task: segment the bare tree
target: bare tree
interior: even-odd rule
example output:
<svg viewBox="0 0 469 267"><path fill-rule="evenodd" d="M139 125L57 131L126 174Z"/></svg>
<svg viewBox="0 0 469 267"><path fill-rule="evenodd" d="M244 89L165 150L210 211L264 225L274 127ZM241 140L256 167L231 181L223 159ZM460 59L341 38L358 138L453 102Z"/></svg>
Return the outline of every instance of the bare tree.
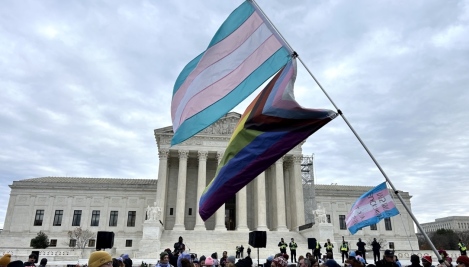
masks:
<svg viewBox="0 0 469 267"><path fill-rule="evenodd" d="M381 247L381 249L383 249L385 248L387 244L387 240L386 240L383 238L379 237L375 239ZM366 247L369 247L369 250L372 250L372 245L371 245L374 240L374 238L372 237L368 237L364 242L366 243Z"/></svg>
<svg viewBox="0 0 469 267"><path fill-rule="evenodd" d="M94 238L95 237L95 233L89 230L83 230L80 226L75 229L67 232L68 236L71 240L75 240L74 245L75 248L81 249L81 255L83 256L84 249L85 249L90 239ZM70 246L74 244L70 243Z"/></svg>

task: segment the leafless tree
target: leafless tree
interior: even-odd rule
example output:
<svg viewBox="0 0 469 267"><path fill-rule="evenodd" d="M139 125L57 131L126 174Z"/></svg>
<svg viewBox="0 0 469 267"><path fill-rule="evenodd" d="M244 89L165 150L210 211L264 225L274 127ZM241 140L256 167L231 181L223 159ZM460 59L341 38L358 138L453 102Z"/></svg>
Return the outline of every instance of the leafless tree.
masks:
<svg viewBox="0 0 469 267"><path fill-rule="evenodd" d="M67 232L69 238L73 240L75 240L75 248L81 249L81 253L83 257L83 254L84 250L88 244L89 240L95 237L95 233L87 229L85 230L80 227L78 227L75 229Z"/></svg>

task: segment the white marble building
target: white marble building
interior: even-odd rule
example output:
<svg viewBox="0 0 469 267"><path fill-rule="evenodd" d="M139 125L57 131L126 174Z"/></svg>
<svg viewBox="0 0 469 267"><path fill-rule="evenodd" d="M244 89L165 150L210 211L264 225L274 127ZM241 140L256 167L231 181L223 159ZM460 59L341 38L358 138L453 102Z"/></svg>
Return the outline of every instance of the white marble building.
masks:
<svg viewBox="0 0 469 267"><path fill-rule="evenodd" d="M458 232L469 231L469 216L448 216L450 217L437 218L434 222L422 223L421 224L422 227L424 231L428 233L437 231L437 230L441 229L452 230L456 232Z"/></svg>
<svg viewBox="0 0 469 267"><path fill-rule="evenodd" d="M181 144L171 147L172 127L167 127L154 130L158 148L159 160L158 180L146 179L121 179L46 177L16 181L11 186L10 199L3 231L0 235L0 248L4 250L29 250L29 241L40 231L45 232L54 245L46 250L58 249L66 251L72 242L66 233L78 226L93 231L113 231L115 235L113 254L130 253L136 257L148 256L148 243L144 242L146 208L154 203L161 209L160 221L163 229L159 244L154 247L155 251L171 246L182 235L191 252L205 255L226 250L232 255L236 246L242 244L247 248L248 232L255 230L268 231L267 248L260 254L266 256L278 251L277 244L281 236L287 241L293 236L299 246L299 256L307 251L307 238L312 237L308 231L299 231L299 227L306 224L300 163L302 158L301 145L297 146L243 189L206 222L202 221L198 215L197 205L200 194L213 177L219 160L240 117L239 113L230 113L197 135ZM338 243L343 237L350 242L352 249L360 236L364 240L374 237L380 237L386 240L383 249L391 247L401 250L418 249L413 223L400 203L396 203L402 215L381 222L372 229L365 229L352 236L345 227L345 216L356 199L378 183L374 181L366 186L314 185L315 201L325 209L332 231L329 238ZM90 239L84 256L94 248L96 239ZM410 195L406 192L400 193L410 207Z"/></svg>

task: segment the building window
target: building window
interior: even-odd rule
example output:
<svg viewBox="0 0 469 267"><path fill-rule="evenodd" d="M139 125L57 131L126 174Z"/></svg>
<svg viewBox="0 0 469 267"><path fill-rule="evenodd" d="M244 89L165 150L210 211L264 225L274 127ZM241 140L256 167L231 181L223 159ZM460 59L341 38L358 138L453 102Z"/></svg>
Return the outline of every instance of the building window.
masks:
<svg viewBox="0 0 469 267"><path fill-rule="evenodd" d="M391 219L390 218L386 218L384 219L385 225L385 230L390 231L392 231Z"/></svg>
<svg viewBox="0 0 469 267"><path fill-rule="evenodd" d="M118 211L111 211L110 214L109 226L117 226L118 215Z"/></svg>
<svg viewBox="0 0 469 267"><path fill-rule="evenodd" d="M69 247L76 247L76 240L74 239L70 239L69 243Z"/></svg>
<svg viewBox="0 0 469 267"><path fill-rule="evenodd" d="M173 208L170 208L169 212L170 214L168 215L173 215Z"/></svg>
<svg viewBox="0 0 469 267"><path fill-rule="evenodd" d="M328 214L326 215L327 223L331 223L331 218L330 214Z"/></svg>
<svg viewBox="0 0 469 267"><path fill-rule="evenodd" d="M63 215L63 210L56 210L55 213L54 217L53 226L61 226L62 219Z"/></svg>
<svg viewBox="0 0 469 267"><path fill-rule="evenodd" d="M99 226L99 222L100 212L99 210L93 210L92 213L91 222L91 226Z"/></svg>
<svg viewBox="0 0 469 267"><path fill-rule="evenodd" d="M82 211L80 210L74 210L73 218L72 222L72 226L80 226L81 220Z"/></svg>
<svg viewBox="0 0 469 267"><path fill-rule="evenodd" d="M394 242L389 242L389 249L395 250L393 249L395 249Z"/></svg>
<svg viewBox="0 0 469 267"><path fill-rule="evenodd" d="M129 211L128 213L127 226L130 227L135 227L136 215L136 211Z"/></svg>
<svg viewBox="0 0 469 267"><path fill-rule="evenodd" d="M126 240L125 248L126 247L132 247L132 240Z"/></svg>
<svg viewBox="0 0 469 267"><path fill-rule="evenodd" d="M347 216L343 215L339 215L339 219L340 229L342 230L346 230L347 228L346 229L345 217Z"/></svg>
<svg viewBox="0 0 469 267"><path fill-rule="evenodd" d="M377 224L373 224L371 225L370 226L370 230L377 230Z"/></svg>
<svg viewBox="0 0 469 267"><path fill-rule="evenodd" d="M43 219L44 215L44 210L36 210L36 213L34 222L34 226L42 226Z"/></svg>
<svg viewBox="0 0 469 267"><path fill-rule="evenodd" d="M88 243L88 247L95 247L96 242L95 239L89 239Z"/></svg>
<svg viewBox="0 0 469 267"><path fill-rule="evenodd" d="M52 247L56 247L57 245L57 239L51 239L49 243L49 246Z"/></svg>
<svg viewBox="0 0 469 267"><path fill-rule="evenodd" d="M188 211L188 215L192 215L192 208L189 208Z"/></svg>

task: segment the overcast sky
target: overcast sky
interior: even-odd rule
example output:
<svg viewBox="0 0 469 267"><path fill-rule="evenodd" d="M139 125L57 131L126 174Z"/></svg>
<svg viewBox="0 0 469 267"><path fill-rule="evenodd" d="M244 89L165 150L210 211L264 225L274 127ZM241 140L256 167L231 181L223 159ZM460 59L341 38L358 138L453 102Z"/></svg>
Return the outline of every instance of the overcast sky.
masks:
<svg viewBox="0 0 469 267"><path fill-rule="evenodd" d="M174 82L184 65L204 50L221 23L242 1L193 0L149 1L26 1L3 0L0 12L0 172L0 227L5 219L11 183L16 180L47 176L135 178L157 179L158 153L152 130L171 125L170 104ZM421 224L445 216L469 215L467 200L469 176L469 1L359 1L257 0L261 7L325 89L369 148L397 188L412 194L412 209ZM316 182L321 184L360 185L375 186L385 180L342 118L338 117L308 139L303 147L305 155L315 154ZM306 107L335 109L300 64L295 94L299 103ZM241 113L257 92L234 110Z"/></svg>

